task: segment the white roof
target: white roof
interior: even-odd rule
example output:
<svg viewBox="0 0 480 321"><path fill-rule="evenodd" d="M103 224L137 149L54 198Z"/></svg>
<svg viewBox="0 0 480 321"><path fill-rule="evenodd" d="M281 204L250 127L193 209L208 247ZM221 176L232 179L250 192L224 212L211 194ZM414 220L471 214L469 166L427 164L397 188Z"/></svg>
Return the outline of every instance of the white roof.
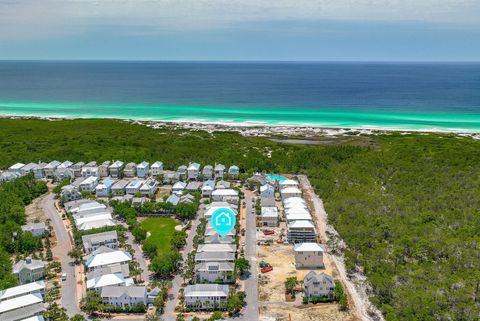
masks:
<svg viewBox="0 0 480 321"><path fill-rule="evenodd" d="M143 183L141 181L137 180L134 180L130 182L126 187L128 189L132 188L136 189L141 187Z"/></svg>
<svg viewBox="0 0 480 321"><path fill-rule="evenodd" d="M196 163L190 163L187 170L199 170L200 166L200 164Z"/></svg>
<svg viewBox="0 0 480 321"><path fill-rule="evenodd" d="M301 197L296 196L294 197L289 197L283 200L284 204L295 203L305 203L305 200Z"/></svg>
<svg viewBox="0 0 480 321"><path fill-rule="evenodd" d="M307 212L308 213L287 213L286 216L287 221L307 220L311 221L312 219L311 215Z"/></svg>
<svg viewBox="0 0 480 321"><path fill-rule="evenodd" d="M288 216L288 214L310 214L309 210L307 208L300 206L295 206L297 207L293 207L287 208L286 207L285 212Z"/></svg>
<svg viewBox="0 0 480 321"><path fill-rule="evenodd" d="M262 207L261 210L261 216L264 217L268 217L277 218L278 216L278 209L275 207Z"/></svg>
<svg viewBox="0 0 480 321"><path fill-rule="evenodd" d="M35 282L29 283L9 288L6 289L2 291L0 291L0 301L6 300L13 297L17 297L23 294L29 293L42 290L43 289L45 289L45 282L43 281L37 281Z"/></svg>
<svg viewBox="0 0 480 321"><path fill-rule="evenodd" d="M185 289L184 294L188 297L202 297L206 296L209 297L216 297L220 296L224 297L228 296L229 290L229 286L224 284L196 284L194 285L188 285Z"/></svg>
<svg viewBox="0 0 480 321"><path fill-rule="evenodd" d="M129 253L118 250L119 251L115 251L106 253L102 253L95 255L89 259L86 263L86 266L89 268L107 265L124 262L131 261L131 257Z"/></svg>
<svg viewBox="0 0 480 321"><path fill-rule="evenodd" d="M98 181L98 178L95 176L89 176L89 177L82 181L81 184L82 185L87 184L89 185Z"/></svg>
<svg viewBox="0 0 480 321"><path fill-rule="evenodd" d="M17 163L9 167L10 170L18 170L25 166L25 164L21 163Z"/></svg>
<svg viewBox="0 0 480 321"><path fill-rule="evenodd" d="M314 224L311 221L307 220L297 220L295 221L288 225L289 228L314 228Z"/></svg>
<svg viewBox="0 0 480 321"><path fill-rule="evenodd" d="M173 186L172 189L183 189L185 188L187 184L185 182L179 181L180 182L176 182Z"/></svg>
<svg viewBox="0 0 480 321"><path fill-rule="evenodd" d="M223 204L216 204L212 206L212 205L207 207L207 210L204 215L206 217L211 217L216 210L220 208L227 208L231 210L236 214L237 214L237 211L232 208L228 203L224 202L213 202L216 203L225 203Z"/></svg>
<svg viewBox="0 0 480 321"><path fill-rule="evenodd" d="M106 206L96 201L89 201L91 202L81 204L76 208L74 208L70 211L80 215L83 212L94 210L99 210L106 209Z"/></svg>
<svg viewBox="0 0 480 321"><path fill-rule="evenodd" d="M293 186L297 186L300 184L296 181L291 179L286 179L288 180L279 181L279 185L282 186L290 186L295 185Z"/></svg>
<svg viewBox="0 0 480 321"><path fill-rule="evenodd" d="M149 167L149 163L145 161L142 162L137 165L137 168L145 169L145 168Z"/></svg>
<svg viewBox="0 0 480 321"><path fill-rule="evenodd" d="M124 163L121 161L118 160L116 161L108 167L111 168L118 168L122 167Z"/></svg>
<svg viewBox="0 0 480 321"><path fill-rule="evenodd" d="M40 294L28 294L23 296L14 298L0 302L0 313L4 313L10 311L15 310L19 308L24 307L43 302L43 300Z"/></svg>
<svg viewBox="0 0 480 321"><path fill-rule="evenodd" d="M287 187L282 189L281 190L281 194L301 194L300 188L299 190L297 187Z"/></svg>
<svg viewBox="0 0 480 321"><path fill-rule="evenodd" d="M113 219L111 213L107 212L100 212L97 214L92 214L85 217L78 217L74 218L77 226L82 224L94 221L103 220L111 220Z"/></svg>
<svg viewBox="0 0 480 321"><path fill-rule="evenodd" d="M236 190L230 189L217 189L212 192L213 197L214 196L238 196L238 192Z"/></svg>
<svg viewBox="0 0 480 321"><path fill-rule="evenodd" d="M262 185L260 188L260 192L263 192L267 190L274 190L274 187L273 186L269 184L264 184L266 185Z"/></svg>
<svg viewBox="0 0 480 321"><path fill-rule="evenodd" d="M36 315L38 316L34 316L24 319L20 320L22 321L44 321L44 319L42 315Z"/></svg>
<svg viewBox="0 0 480 321"><path fill-rule="evenodd" d="M236 249L234 245L228 244L200 244L197 250L197 253L206 252L235 252Z"/></svg>
<svg viewBox="0 0 480 321"><path fill-rule="evenodd" d="M100 220L95 220L87 222L77 225L77 228L80 230L88 230L96 228L99 228L107 226L115 226L116 224L110 219L98 219Z"/></svg>
<svg viewBox="0 0 480 321"><path fill-rule="evenodd" d="M163 163L159 161L156 161L156 162L152 164L151 168L163 167Z"/></svg>
<svg viewBox="0 0 480 321"><path fill-rule="evenodd" d="M309 242L305 243L299 243L294 246L294 250L297 251L307 252L308 251L324 251L323 247L317 243Z"/></svg>
<svg viewBox="0 0 480 321"><path fill-rule="evenodd" d="M87 287L88 289L95 288L100 288L105 286L114 285L128 285L126 286L133 284L133 280L130 278L125 279L122 273L111 273L113 274L108 274L104 275L91 279L87 280Z"/></svg>

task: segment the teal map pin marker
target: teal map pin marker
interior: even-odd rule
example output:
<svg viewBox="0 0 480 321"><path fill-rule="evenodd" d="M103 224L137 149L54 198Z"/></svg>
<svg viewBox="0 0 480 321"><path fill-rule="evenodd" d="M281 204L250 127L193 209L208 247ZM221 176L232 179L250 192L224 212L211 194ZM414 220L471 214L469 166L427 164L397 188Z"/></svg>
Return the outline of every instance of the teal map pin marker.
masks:
<svg viewBox="0 0 480 321"><path fill-rule="evenodd" d="M227 208L219 208L215 210L211 217L211 225L219 235L223 238L228 235L231 230L235 227L236 217L235 219L235 214L231 209Z"/></svg>

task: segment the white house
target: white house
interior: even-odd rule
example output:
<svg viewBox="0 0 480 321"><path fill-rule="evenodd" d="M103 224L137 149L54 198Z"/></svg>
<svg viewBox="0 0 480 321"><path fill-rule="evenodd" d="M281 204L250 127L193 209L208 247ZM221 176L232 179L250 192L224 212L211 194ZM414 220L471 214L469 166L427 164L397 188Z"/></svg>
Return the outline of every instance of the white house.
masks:
<svg viewBox="0 0 480 321"><path fill-rule="evenodd" d="M239 196L237 191L232 189L217 189L212 192L212 197L213 201L223 202L234 203L232 204L237 204L239 200Z"/></svg>
<svg viewBox="0 0 480 321"><path fill-rule="evenodd" d="M92 163L89 163L82 168L80 172L81 173L81 177L87 178L92 176L96 177L100 177L101 176L100 174L99 167L98 167L95 165L88 165ZM94 162L93 162L93 163L97 164Z"/></svg>
<svg viewBox="0 0 480 321"><path fill-rule="evenodd" d="M267 183L267 184L264 185L260 187L260 196L263 198L275 198L275 190L274 186L271 185Z"/></svg>
<svg viewBox="0 0 480 321"><path fill-rule="evenodd" d="M0 291L0 302L14 298L23 296L29 294L38 294L43 297L45 293L46 286L44 281L37 281L29 283L13 287Z"/></svg>
<svg viewBox="0 0 480 321"><path fill-rule="evenodd" d="M182 194L185 189L187 185L185 182L179 181L175 183L172 188L172 193L178 194Z"/></svg>
<svg viewBox="0 0 480 321"><path fill-rule="evenodd" d="M237 210L229 203L225 202L213 202L207 205L206 204L206 209L204 213L204 217L208 220L210 219L214 212L218 209L223 208L227 208L229 209L236 214L237 214Z"/></svg>
<svg viewBox="0 0 480 321"><path fill-rule="evenodd" d="M305 296L311 301L314 297L331 297L333 298L335 290L335 282L331 276L323 272L317 275L314 271L310 271L305 277L303 281L304 289Z"/></svg>
<svg viewBox="0 0 480 321"><path fill-rule="evenodd" d="M128 264L132 260L132 256L127 252L119 250L112 250L114 251L100 253L96 254L96 251L86 257L85 265L88 271L91 271L105 267L117 265L123 265Z"/></svg>
<svg viewBox="0 0 480 321"><path fill-rule="evenodd" d="M152 164L151 169L151 175L154 176L161 175L163 172L163 163L159 161L156 161L156 162Z"/></svg>
<svg viewBox="0 0 480 321"><path fill-rule="evenodd" d="M45 165L44 169L45 177L49 178L53 178L55 169L61 164L59 161L54 160L46 165Z"/></svg>
<svg viewBox="0 0 480 321"><path fill-rule="evenodd" d="M227 299L229 294L229 286L224 284L197 284L193 285L187 285L184 292L185 301L185 305L188 307L196 310L217 309L221 310L226 308Z"/></svg>
<svg viewBox="0 0 480 321"><path fill-rule="evenodd" d="M40 179L45 177L44 167L48 164L44 163L39 163L36 167L31 170L33 171L35 179Z"/></svg>
<svg viewBox="0 0 480 321"><path fill-rule="evenodd" d="M261 221L263 226L274 227L278 226L278 209L275 207L261 207Z"/></svg>
<svg viewBox="0 0 480 321"><path fill-rule="evenodd" d="M302 195L302 193L300 189L296 187L286 187L280 190L280 191L282 199L285 199L293 197L301 197Z"/></svg>
<svg viewBox="0 0 480 321"><path fill-rule="evenodd" d="M38 236L42 236L46 231L46 226L44 222L34 223L30 222L25 225L21 226L22 231L25 232L31 232L33 236L38 237Z"/></svg>
<svg viewBox="0 0 480 321"><path fill-rule="evenodd" d="M17 163L13 165L8 168L8 171L11 172L15 172L20 174L24 174L22 172L22 168L27 165L21 163Z"/></svg>
<svg viewBox="0 0 480 321"><path fill-rule="evenodd" d="M111 213L107 212L98 213L79 218L75 217L74 218L77 229L82 231L87 230L109 226L114 226L116 225L113 221Z"/></svg>
<svg viewBox="0 0 480 321"><path fill-rule="evenodd" d="M196 163L190 163L187 169L187 175L188 179L195 180L197 180L199 176L200 170L200 164Z"/></svg>
<svg viewBox="0 0 480 321"><path fill-rule="evenodd" d="M195 261L196 263L207 262L234 262L235 258L235 253L229 252L222 252L219 251L215 252L201 252L196 254L195 257Z"/></svg>
<svg viewBox="0 0 480 321"><path fill-rule="evenodd" d="M11 172L5 171L7 172L0 173L0 182L9 181L15 180L16 179L22 176L21 175L21 174L17 172Z"/></svg>
<svg viewBox="0 0 480 321"><path fill-rule="evenodd" d="M285 179L287 180L282 180L278 182L280 189L291 187L295 187L297 188L299 187L299 183L297 181L290 179Z"/></svg>
<svg viewBox="0 0 480 321"><path fill-rule="evenodd" d="M142 195L151 196L155 194L157 190L157 182L155 179L151 178L149 178L143 183L140 189L140 191Z"/></svg>
<svg viewBox="0 0 480 321"><path fill-rule="evenodd" d="M101 247L101 246L105 246L112 249L118 249L118 238L117 231L108 231L106 232L87 235L82 235L82 242L85 252L85 253L89 254L95 251Z"/></svg>
<svg viewBox="0 0 480 321"><path fill-rule="evenodd" d="M176 205L180 202L180 197L176 194L172 194L166 199L166 203L169 203L175 206Z"/></svg>
<svg viewBox="0 0 480 321"><path fill-rule="evenodd" d="M233 165L229 167L228 172L229 177L233 178L237 178L239 176L240 170L238 166L234 165Z"/></svg>
<svg viewBox="0 0 480 321"><path fill-rule="evenodd" d="M142 304L146 305L147 301L147 292L145 286L140 286L132 285L130 286L106 286L101 289L101 293L100 295L104 304L109 304L123 308L130 306L130 307L138 304Z"/></svg>
<svg viewBox="0 0 480 321"><path fill-rule="evenodd" d="M207 165L203 167L202 171L202 175L204 179L213 179L214 175L214 171L213 166L209 165Z"/></svg>
<svg viewBox="0 0 480 321"><path fill-rule="evenodd" d="M142 182L139 180L132 180L126 187L126 193L132 195L140 192L140 189L142 185Z"/></svg>
<svg viewBox="0 0 480 321"><path fill-rule="evenodd" d="M234 271L234 263L230 262L203 262L196 265L195 268L196 279L198 283L208 282L211 283L215 283L220 280L224 283L230 283L234 281L233 273Z"/></svg>
<svg viewBox="0 0 480 321"><path fill-rule="evenodd" d="M89 176L91 177L88 177L80 183L79 189L83 192L87 192L91 193L94 192L96 187L98 183L98 177L93 176Z"/></svg>
<svg viewBox="0 0 480 321"><path fill-rule="evenodd" d="M214 252L231 253L235 253L236 251L236 245L232 244L200 244L197 249L197 253L208 252Z"/></svg>
<svg viewBox="0 0 480 321"><path fill-rule="evenodd" d="M107 206L96 201L89 201L81 204L77 207L71 208L70 211L73 215L75 217L85 217L92 214L96 214L99 212L105 212L107 207L105 207Z"/></svg>
<svg viewBox="0 0 480 321"><path fill-rule="evenodd" d="M121 273L110 273L112 274L107 274L95 277L96 278L87 279L87 290L101 291L103 287L110 286L130 286L134 284L133 278L127 278Z"/></svg>
<svg viewBox="0 0 480 321"><path fill-rule="evenodd" d="M299 220L291 222L287 226L287 238L289 242L295 244L295 243L314 242L316 241L316 230L314 225L311 221L307 220Z"/></svg>
<svg viewBox="0 0 480 321"><path fill-rule="evenodd" d="M85 166L85 162L81 162L83 161L79 162L78 162L72 165L71 168L73 172L75 177L80 177L81 175L81 171L84 166Z"/></svg>
<svg viewBox="0 0 480 321"><path fill-rule="evenodd" d="M130 162L126 164L123 171L124 175L124 177L132 178L135 177L136 173L136 169L137 167L136 163Z"/></svg>
<svg viewBox="0 0 480 321"><path fill-rule="evenodd" d="M109 169L111 162L109 161L105 161L99 166L98 167L100 177L107 177L109 174ZM123 166L123 163L122 164Z"/></svg>
<svg viewBox="0 0 480 321"><path fill-rule="evenodd" d="M149 163L145 161L141 162L142 163L137 164L136 169L137 173L137 177L141 178L145 178L146 177L149 175L149 169L150 171Z"/></svg>
<svg viewBox="0 0 480 321"><path fill-rule="evenodd" d="M99 197L108 197L111 192L112 187L114 183L114 181L110 179L105 179L101 182L103 183L98 184L95 189L96 191L96 196Z"/></svg>
<svg viewBox="0 0 480 321"><path fill-rule="evenodd" d="M183 165L182 165L177 168L177 173L179 177L179 179L186 179L187 177L187 166Z"/></svg>
<svg viewBox="0 0 480 321"><path fill-rule="evenodd" d="M81 199L82 198L82 194L81 193L76 186L72 185L66 185L61 188L60 197L60 198L64 203L72 201Z"/></svg>
<svg viewBox="0 0 480 321"><path fill-rule="evenodd" d="M222 164L216 164L214 168L214 171L215 179L223 179L226 167Z"/></svg>
<svg viewBox="0 0 480 321"><path fill-rule="evenodd" d="M216 186L215 184L216 189L229 189L231 185L230 182L223 180L219 180L216 184Z"/></svg>
<svg viewBox="0 0 480 321"><path fill-rule="evenodd" d="M43 279L46 273L46 267L47 263L43 261L34 259L28 256L25 260L21 260L14 264L13 269L13 273L19 280L21 284L29 283Z"/></svg>
<svg viewBox="0 0 480 321"><path fill-rule="evenodd" d="M23 320L35 316L40 315L45 309L42 296L39 294L28 294L7 300L5 300L0 302L0 321L12 321Z"/></svg>
<svg viewBox="0 0 480 321"><path fill-rule="evenodd" d="M294 248L295 256L295 262L297 269L305 268L316 269L323 268L324 266L323 258L324 254L324 250L322 246L317 243L313 243L307 242L309 243L299 243L295 244Z"/></svg>
<svg viewBox="0 0 480 321"><path fill-rule="evenodd" d="M215 183L213 180L208 180L204 182L201 189L202 193L202 197L210 197L214 189Z"/></svg>
<svg viewBox="0 0 480 321"><path fill-rule="evenodd" d="M117 178L122 176L122 174L124 166L124 162L118 160L114 162L108 167L108 170L110 174L111 177Z"/></svg>

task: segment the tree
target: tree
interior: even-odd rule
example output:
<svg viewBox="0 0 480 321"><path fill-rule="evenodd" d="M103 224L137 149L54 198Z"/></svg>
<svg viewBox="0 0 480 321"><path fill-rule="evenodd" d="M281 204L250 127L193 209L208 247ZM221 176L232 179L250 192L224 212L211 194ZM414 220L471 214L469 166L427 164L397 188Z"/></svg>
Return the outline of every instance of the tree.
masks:
<svg viewBox="0 0 480 321"><path fill-rule="evenodd" d="M214 311L211 316L208 320L211 321L219 320L223 318L223 316L222 312L218 311Z"/></svg>
<svg viewBox="0 0 480 321"><path fill-rule="evenodd" d="M234 295L230 295L227 300L227 310L231 316L237 313L242 309L244 305L244 301L240 298L238 294L232 294Z"/></svg>
<svg viewBox="0 0 480 321"><path fill-rule="evenodd" d="M66 313L64 308L60 307L57 303L52 303L54 304L50 304L46 311L44 312L44 316L47 321L68 321L68 317Z"/></svg>
<svg viewBox="0 0 480 321"><path fill-rule="evenodd" d="M185 321L185 316L181 313L179 314L177 314L176 321Z"/></svg>
<svg viewBox="0 0 480 321"><path fill-rule="evenodd" d="M162 319L159 315L154 313L151 313L146 315L144 320L147 321L162 321Z"/></svg>
<svg viewBox="0 0 480 321"><path fill-rule="evenodd" d="M237 272L241 275L245 274L246 272L250 270L250 262L246 259L243 257L241 257L237 259L235 263L235 268Z"/></svg>
<svg viewBox="0 0 480 321"><path fill-rule="evenodd" d="M133 227L132 231L132 235L134 236L136 242L139 243L140 243L145 240L147 235L147 231L138 224L137 224Z"/></svg>
<svg viewBox="0 0 480 321"><path fill-rule="evenodd" d="M294 294L293 293L293 289L297 286L299 282L297 278L298 277L287 277L286 281L284 283L286 289L288 293Z"/></svg>
<svg viewBox="0 0 480 321"><path fill-rule="evenodd" d="M95 312L103 309L102 300L98 293L95 291L88 291L85 297L83 298L82 299L80 303L81 309L89 314L91 314Z"/></svg>
<svg viewBox="0 0 480 321"><path fill-rule="evenodd" d="M157 256L153 258L150 265L150 269L154 272L160 277L166 277L170 275L176 271L178 262L180 262L182 258L181 254L177 251L172 251L162 256Z"/></svg>
<svg viewBox="0 0 480 321"><path fill-rule="evenodd" d="M82 251L79 247L75 246L68 252L68 255L73 259L74 259L75 264L79 264L81 261L83 256L83 252Z"/></svg>
<svg viewBox="0 0 480 321"><path fill-rule="evenodd" d="M69 321L86 321L86 319L83 315L77 314L76 314L72 317L71 317Z"/></svg>

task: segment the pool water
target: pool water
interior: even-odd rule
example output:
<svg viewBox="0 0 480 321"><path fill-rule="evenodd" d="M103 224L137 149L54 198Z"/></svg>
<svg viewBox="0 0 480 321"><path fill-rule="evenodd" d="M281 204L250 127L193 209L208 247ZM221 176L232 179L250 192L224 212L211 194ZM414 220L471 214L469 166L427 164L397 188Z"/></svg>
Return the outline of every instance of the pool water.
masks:
<svg viewBox="0 0 480 321"><path fill-rule="evenodd" d="M266 175L266 178L269 179L280 181L283 181L287 179L286 177L280 175L276 175L270 174L271 175Z"/></svg>

